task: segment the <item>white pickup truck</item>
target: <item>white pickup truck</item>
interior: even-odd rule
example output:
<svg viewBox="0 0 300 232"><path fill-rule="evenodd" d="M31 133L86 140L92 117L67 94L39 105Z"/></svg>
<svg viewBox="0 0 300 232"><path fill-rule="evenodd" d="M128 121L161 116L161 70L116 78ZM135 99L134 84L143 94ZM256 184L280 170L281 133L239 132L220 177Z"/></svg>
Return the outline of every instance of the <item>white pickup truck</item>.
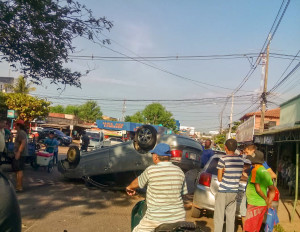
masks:
<svg viewBox="0 0 300 232"><path fill-rule="evenodd" d="M86 135L90 138L90 142L88 147L88 151L90 151L101 148L105 146L111 146L110 141L104 141L104 135L103 131L93 130L86 130ZM80 142L82 145L82 141L80 137Z"/></svg>

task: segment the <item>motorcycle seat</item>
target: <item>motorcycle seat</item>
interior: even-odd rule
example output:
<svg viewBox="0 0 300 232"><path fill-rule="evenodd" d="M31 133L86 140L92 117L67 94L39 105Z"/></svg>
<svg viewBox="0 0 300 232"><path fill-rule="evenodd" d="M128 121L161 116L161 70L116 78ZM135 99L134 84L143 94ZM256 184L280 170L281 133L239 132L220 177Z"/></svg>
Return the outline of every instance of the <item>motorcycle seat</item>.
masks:
<svg viewBox="0 0 300 232"><path fill-rule="evenodd" d="M155 232L170 232L183 231L181 232L188 231L195 231L196 227L196 225L192 222L182 221L178 221L180 222L172 223L166 223L162 224L155 229Z"/></svg>

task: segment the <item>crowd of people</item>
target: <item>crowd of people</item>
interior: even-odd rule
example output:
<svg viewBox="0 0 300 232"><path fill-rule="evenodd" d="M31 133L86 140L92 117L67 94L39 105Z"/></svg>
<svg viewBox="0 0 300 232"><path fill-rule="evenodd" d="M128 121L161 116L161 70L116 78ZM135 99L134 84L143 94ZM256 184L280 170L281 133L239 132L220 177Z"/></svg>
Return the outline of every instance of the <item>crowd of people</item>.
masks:
<svg viewBox="0 0 300 232"><path fill-rule="evenodd" d="M217 167L218 173L217 177L220 184L215 199L214 224L214 231L219 232L223 231L224 219L226 215L226 232L235 231L235 216L237 204L237 196L240 186L240 182L241 178L247 179L247 183L244 200L241 204L240 209L243 220L243 231L260 231L263 219L268 209L272 208L272 202L275 195L275 188L272 181L277 177L264 160L264 154L253 145L249 145L237 152L238 145L236 140L232 139L228 139L225 144L225 150L226 154L219 160ZM185 220L185 213L182 196L187 194L187 186L184 173L180 168L170 162L171 153L169 144L160 143L151 151L154 164L150 166L125 189L129 195L134 195L137 188L143 188L147 185L146 203L147 201L147 210L145 215L138 225L134 228L134 232L143 231L152 231L161 224L166 223L171 223ZM15 121L15 127L17 132L14 143L14 158L12 162L12 167L16 174L16 191L23 191L23 180L24 158L27 154L28 150L26 129L22 120ZM5 129L6 119L0 119L0 155L5 152L6 147L6 143L10 137L10 131ZM54 133L50 132L49 136L45 141L46 151L54 154L55 160L57 163L58 143L55 138ZM203 168L214 154L214 152L211 148L211 140L206 140L203 148L203 152L201 158ZM0 191L12 192L11 186L5 177L1 173L0 180L1 187L5 186L8 188L0 188ZM0 214L0 224L4 223L1 217L8 217ZM83 148L88 145L88 140L84 140Z"/></svg>
<svg viewBox="0 0 300 232"><path fill-rule="evenodd" d="M272 179L276 178L276 175L270 168L264 160L264 154L252 144L237 152L238 145L236 140L232 139L228 139L225 144L225 150L226 154L219 160L217 167L218 171L218 180L220 184L215 200L214 223L214 232L223 232L224 220L226 215L226 232L235 231L235 224L237 201L237 196L240 186L240 181L242 177L246 178L247 182L244 199L241 203L241 212L243 219L243 231L247 231L251 232L260 231L263 220L267 211L272 208L272 202L275 196L275 189ZM133 232L146 231L153 231L158 226L165 223L171 223L185 220L185 214L182 195L187 194L184 172L170 162L170 147L166 144L159 144L151 151L154 164L150 166L126 188L127 193L131 196L135 194L137 188L143 188L147 185L146 203L147 201L147 210L143 218L138 225L134 228ZM205 143L201 159L203 168L213 154L215 153L210 149L211 141L207 140ZM274 221L270 222L269 231L273 231Z"/></svg>
<svg viewBox="0 0 300 232"><path fill-rule="evenodd" d="M25 164L25 159L28 155L29 148L28 143L28 136L27 129L23 120L19 120L15 121L14 126L16 133L14 136L11 132L7 127L7 122L5 118L0 118L0 156L1 158L0 163L3 158L7 158L11 160L11 165L13 170L16 174L16 186L15 188L16 192L23 192L23 172ZM53 153L54 164L58 162L58 146L59 144L55 136L53 131L50 131L48 136L43 143L45 147L45 151L49 153ZM14 148L11 151L10 145Z"/></svg>

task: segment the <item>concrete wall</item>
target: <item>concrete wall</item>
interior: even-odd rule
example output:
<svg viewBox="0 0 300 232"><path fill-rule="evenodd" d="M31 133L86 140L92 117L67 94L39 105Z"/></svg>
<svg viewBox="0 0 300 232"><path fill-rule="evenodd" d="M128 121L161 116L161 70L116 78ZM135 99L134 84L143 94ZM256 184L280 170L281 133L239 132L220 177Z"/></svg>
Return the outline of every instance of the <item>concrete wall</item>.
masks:
<svg viewBox="0 0 300 232"><path fill-rule="evenodd" d="M281 106L280 117L280 125L289 124L293 124L297 121L300 121L300 97L297 98Z"/></svg>
<svg viewBox="0 0 300 232"><path fill-rule="evenodd" d="M277 126L281 123L280 120L280 119L272 117L265 117L264 124L266 124L270 121L274 121L276 122L276 126ZM258 129L260 128L260 124L261 118L260 116L256 116L255 121L255 128L253 129Z"/></svg>

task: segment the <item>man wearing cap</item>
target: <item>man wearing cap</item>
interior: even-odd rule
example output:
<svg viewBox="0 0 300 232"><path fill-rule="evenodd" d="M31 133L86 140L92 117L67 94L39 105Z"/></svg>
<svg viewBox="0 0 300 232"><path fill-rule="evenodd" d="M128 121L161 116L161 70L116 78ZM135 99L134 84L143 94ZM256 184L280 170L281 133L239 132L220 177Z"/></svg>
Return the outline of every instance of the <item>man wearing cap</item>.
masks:
<svg viewBox="0 0 300 232"><path fill-rule="evenodd" d="M16 180L17 178L16 185L16 191L19 192L23 191L23 180L24 160L26 155L28 155L27 135L25 131L25 127L24 122L23 120L18 120L17 122L16 120L16 125L17 135L15 140L14 149L15 156L12 165L13 169L16 173Z"/></svg>
<svg viewBox="0 0 300 232"><path fill-rule="evenodd" d="M248 157L252 164L253 168L249 177L246 191L247 201L248 205L247 206L246 220L244 226L244 231L259 231L265 214L267 209L271 207L271 204L275 196L275 187L273 186L273 182L270 174L267 170L263 165L264 161L264 154L260 151L256 150L254 156ZM269 188L269 198L267 195L267 191Z"/></svg>
<svg viewBox="0 0 300 232"><path fill-rule="evenodd" d="M152 231L161 224L166 223L172 223L180 221L185 221L185 212L183 204L182 195L187 194L187 186L185 180L185 175L181 169L170 162L170 146L164 143L160 143L154 148L156 149L150 151L154 164L150 166L126 188L128 195L134 195L137 188L144 188L147 184L147 192L146 196L147 208L145 215L138 225L134 228L133 232L146 231Z"/></svg>

